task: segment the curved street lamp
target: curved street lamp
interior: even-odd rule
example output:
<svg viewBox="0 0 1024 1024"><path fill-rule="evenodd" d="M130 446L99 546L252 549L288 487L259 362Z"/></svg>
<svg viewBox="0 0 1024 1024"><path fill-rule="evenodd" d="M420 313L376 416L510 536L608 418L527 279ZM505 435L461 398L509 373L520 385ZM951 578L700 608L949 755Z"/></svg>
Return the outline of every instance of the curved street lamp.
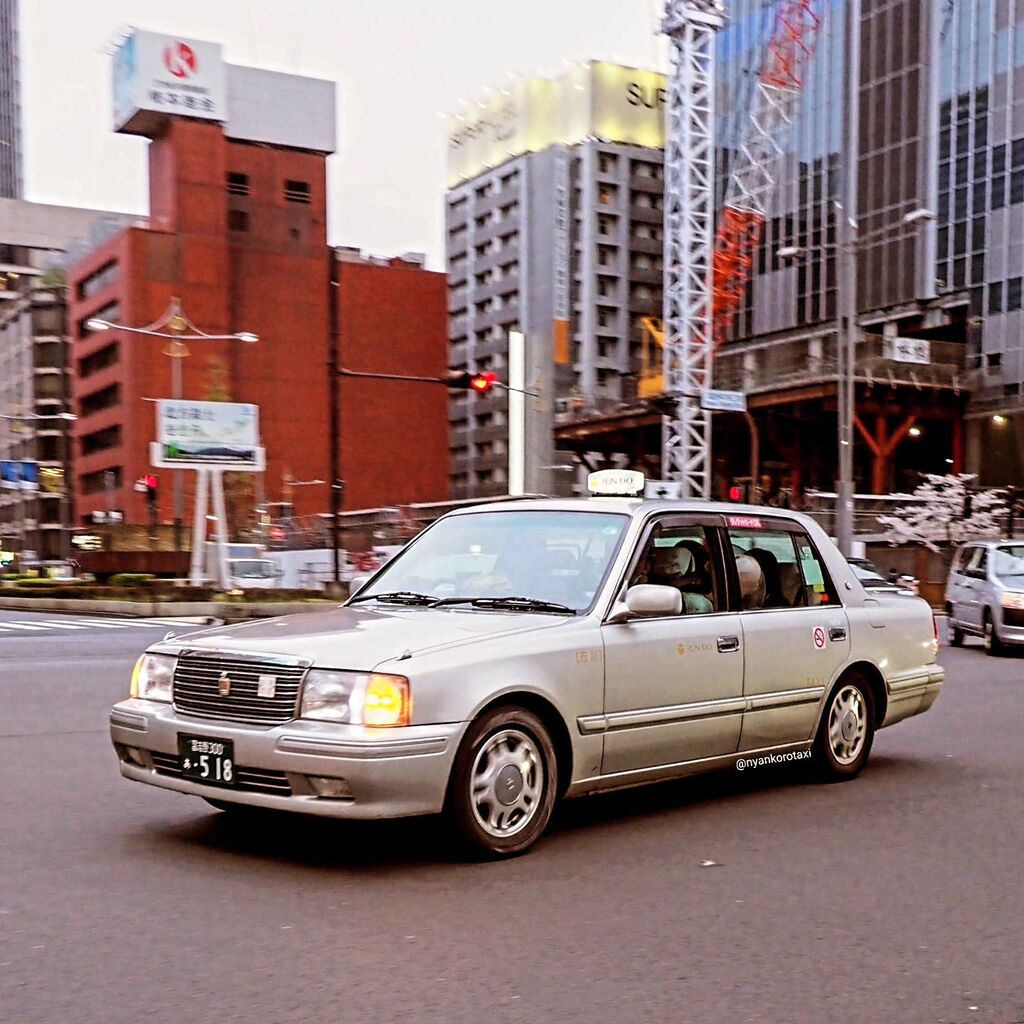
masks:
<svg viewBox="0 0 1024 1024"><path fill-rule="evenodd" d="M179 400L182 396L182 382L181 359L189 355L186 341L237 341L251 344L259 341L259 335L249 330L227 334L210 334L203 331L186 316L181 301L177 296L171 298L169 306L157 320L143 327L133 327L96 317L89 318L85 325L89 331L115 330L131 334L167 339L170 343L164 351L172 360L172 399ZM181 551L184 498L180 473L176 472L174 476L174 525L176 550Z"/></svg>

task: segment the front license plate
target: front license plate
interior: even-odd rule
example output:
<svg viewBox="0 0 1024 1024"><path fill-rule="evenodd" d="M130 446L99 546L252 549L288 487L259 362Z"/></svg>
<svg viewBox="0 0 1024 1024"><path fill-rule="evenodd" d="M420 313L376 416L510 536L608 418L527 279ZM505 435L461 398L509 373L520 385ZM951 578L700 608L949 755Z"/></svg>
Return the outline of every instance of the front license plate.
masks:
<svg viewBox="0 0 1024 1024"><path fill-rule="evenodd" d="M229 740L179 734L178 741L182 772L182 776L213 784L230 786L235 784L233 742Z"/></svg>

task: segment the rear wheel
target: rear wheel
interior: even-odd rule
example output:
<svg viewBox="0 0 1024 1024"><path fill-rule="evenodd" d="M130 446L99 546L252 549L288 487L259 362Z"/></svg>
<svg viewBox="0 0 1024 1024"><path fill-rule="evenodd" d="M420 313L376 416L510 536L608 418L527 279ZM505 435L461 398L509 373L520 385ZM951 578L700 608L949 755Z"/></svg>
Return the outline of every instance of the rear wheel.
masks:
<svg viewBox="0 0 1024 1024"><path fill-rule="evenodd" d="M829 696L820 725L814 748L818 771L828 781L841 781L853 778L860 773L869 756L874 734L874 711L871 690L860 676L848 675L839 680Z"/></svg>
<svg viewBox="0 0 1024 1024"><path fill-rule="evenodd" d="M991 611L986 609L984 616L984 635L985 647L988 654L992 656L1002 656L1005 652L1005 646L998 633Z"/></svg>
<svg viewBox="0 0 1024 1024"><path fill-rule="evenodd" d="M471 725L457 754L448 788L446 812L462 844L474 853L492 857L510 856L525 852L537 841L549 822L555 802L558 776L555 750L547 730L537 715L520 707L502 707L487 713Z"/></svg>
<svg viewBox="0 0 1024 1024"><path fill-rule="evenodd" d="M948 633L950 645L954 647L960 647L964 644L965 635L962 629L955 624L954 620L951 617L948 621Z"/></svg>

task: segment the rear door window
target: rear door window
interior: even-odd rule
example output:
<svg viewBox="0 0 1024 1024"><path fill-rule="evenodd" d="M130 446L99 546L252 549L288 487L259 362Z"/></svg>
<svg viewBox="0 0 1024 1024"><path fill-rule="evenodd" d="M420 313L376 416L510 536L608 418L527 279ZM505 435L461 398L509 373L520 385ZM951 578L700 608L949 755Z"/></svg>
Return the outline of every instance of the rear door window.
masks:
<svg viewBox="0 0 1024 1024"><path fill-rule="evenodd" d="M746 610L760 610L805 607L827 604L839 604L838 594L825 566L809 537L795 525L785 529L781 524L777 528L769 526L749 529L731 527L728 532L729 544L739 581L741 609Z"/></svg>

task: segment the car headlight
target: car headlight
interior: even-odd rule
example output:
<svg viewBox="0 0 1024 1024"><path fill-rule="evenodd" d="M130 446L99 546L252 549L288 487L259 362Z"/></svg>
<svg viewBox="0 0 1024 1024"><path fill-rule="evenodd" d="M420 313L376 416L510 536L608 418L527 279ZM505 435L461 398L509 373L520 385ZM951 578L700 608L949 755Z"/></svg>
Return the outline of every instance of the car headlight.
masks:
<svg viewBox="0 0 1024 1024"><path fill-rule="evenodd" d="M1002 597L1002 606L1007 609L1024 610L1024 593L1004 593Z"/></svg>
<svg viewBox="0 0 1024 1024"><path fill-rule="evenodd" d="M409 682L405 677L375 673L364 673L311 669L306 675L300 709L300 717L344 724L360 724L375 727L391 727L408 725L411 717L411 702Z"/></svg>
<svg viewBox="0 0 1024 1024"><path fill-rule="evenodd" d="M131 697L151 700L171 702L173 694L173 677L177 659L172 656L145 653L138 659L133 672L130 693Z"/></svg>

